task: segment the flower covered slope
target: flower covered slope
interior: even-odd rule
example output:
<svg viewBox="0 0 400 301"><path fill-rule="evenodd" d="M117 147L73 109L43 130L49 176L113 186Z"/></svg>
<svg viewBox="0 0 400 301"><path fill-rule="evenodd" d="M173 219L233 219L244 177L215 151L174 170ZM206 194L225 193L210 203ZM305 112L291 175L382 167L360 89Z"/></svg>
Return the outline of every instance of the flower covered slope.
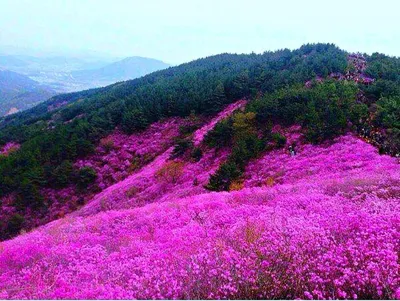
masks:
<svg viewBox="0 0 400 301"><path fill-rule="evenodd" d="M400 169L396 159L385 155L381 156L374 147L350 134L338 138L330 144L318 146L302 144L299 129L295 127L289 129L274 128L285 133L290 143L296 142L296 156L290 156L286 149L274 150L251 162L245 173L245 188L239 191L214 193L207 192L202 186L208 175L227 155L226 151L205 153L199 162L181 162L182 173L175 179L163 179L158 171L169 162L171 148L137 172L100 193L79 211L0 245L0 298L78 298L82 299L103 298L133 298L148 299L178 298L182 299L225 298L253 299L260 298L355 298L400 298Z"/></svg>
<svg viewBox="0 0 400 301"><path fill-rule="evenodd" d="M84 215L96 213L103 210L130 208L161 200L167 200L172 197L180 197L207 192L203 186L207 183L209 177L227 157L228 152L223 150L216 153L214 150L207 150L203 155L199 162L191 162L187 160L178 160L178 164L175 168L177 174L176 179L171 179L157 176L158 171L168 164L169 159L173 150L173 146L157 157L149 164L145 166L140 170L95 196L84 208L75 214ZM216 116L193 134L194 145L200 145L207 132L212 129L221 120L227 117L236 110L244 107L247 101L241 100L228 106Z"/></svg>
<svg viewBox="0 0 400 301"><path fill-rule="evenodd" d="M25 217L25 227L29 229L46 223L56 219L74 211L87 201L93 197L93 191L101 191L110 186L126 178L137 169L151 161L160 154L173 145L175 137L179 136L179 127L184 123L183 119L177 118L170 118L153 124L143 132L127 135L117 131L101 140L94 154L74 163L76 169L84 167L91 167L96 171L97 177L95 182L90 188L85 191L77 191L73 185L61 189L47 188L42 189L42 193L48 198L47 205L48 209L44 215L35 211L27 211ZM6 205L13 202L13 197L11 194L0 208L0 218L6 218L16 212L16 208ZM19 145L14 143L9 143L0 151L0 155L6 155L13 150L18 149Z"/></svg>

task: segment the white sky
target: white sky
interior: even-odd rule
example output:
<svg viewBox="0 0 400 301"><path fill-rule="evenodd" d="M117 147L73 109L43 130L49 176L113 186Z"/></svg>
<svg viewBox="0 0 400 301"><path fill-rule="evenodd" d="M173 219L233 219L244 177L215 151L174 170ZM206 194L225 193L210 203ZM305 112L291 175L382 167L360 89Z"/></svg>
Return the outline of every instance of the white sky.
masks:
<svg viewBox="0 0 400 301"><path fill-rule="evenodd" d="M277 0L200 0L12 0L0 0L0 44L31 49L60 51L93 50L121 57L138 55L160 59L168 63L177 64L201 57L224 52L246 53L285 48L297 48L306 42L331 42L348 51L360 51L369 53L377 51L392 55L400 56L400 1L394 0L367 1Z"/></svg>

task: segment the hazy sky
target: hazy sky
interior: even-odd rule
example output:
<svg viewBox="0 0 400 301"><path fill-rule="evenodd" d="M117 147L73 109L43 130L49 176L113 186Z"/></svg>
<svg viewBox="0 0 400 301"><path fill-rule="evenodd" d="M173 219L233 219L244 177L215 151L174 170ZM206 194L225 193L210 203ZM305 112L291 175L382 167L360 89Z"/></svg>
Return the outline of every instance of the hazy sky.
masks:
<svg viewBox="0 0 400 301"><path fill-rule="evenodd" d="M0 45L6 45L33 49L66 51L83 49L94 50L116 56L132 56L137 55L161 59L169 63L175 64L210 55L225 52L247 53L286 48L297 48L306 42L331 42L348 51L358 50L369 53L377 51L393 55L400 56L400 1L395 0L365 1L336 0L326 1L245 0L241 1L229 0L139 0L0 0Z"/></svg>

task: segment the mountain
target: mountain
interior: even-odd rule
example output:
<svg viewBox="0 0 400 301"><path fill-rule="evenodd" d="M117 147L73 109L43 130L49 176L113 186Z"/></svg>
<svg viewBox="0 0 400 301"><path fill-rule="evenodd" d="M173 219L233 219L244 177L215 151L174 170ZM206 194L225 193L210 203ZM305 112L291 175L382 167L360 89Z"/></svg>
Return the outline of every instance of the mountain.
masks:
<svg viewBox="0 0 400 301"><path fill-rule="evenodd" d="M120 81L123 81L140 77L155 71L168 68L169 65L161 61L153 59L141 57L129 57L119 61L118 61L98 69L90 70L86 70L76 71L72 72L73 78L80 82L86 82L90 83L103 82L108 84Z"/></svg>
<svg viewBox="0 0 400 301"><path fill-rule="evenodd" d="M93 86L88 83L82 83L78 82L71 77L71 72L78 70L94 69L103 67L113 62L115 59L107 58L90 58L59 56L41 56L17 55L0 55L0 68L6 69L15 72L25 75L38 82L45 85L58 92L67 92L85 89Z"/></svg>
<svg viewBox="0 0 400 301"><path fill-rule="evenodd" d="M29 75L38 74L41 72L68 72L77 70L99 68L113 62L113 59L99 58L83 58L79 57L57 56L40 56L18 55L0 55L0 67L13 71Z"/></svg>
<svg viewBox="0 0 400 301"><path fill-rule="evenodd" d="M400 170L397 156L400 152L400 59L376 53L371 55L348 53L331 44L307 44L295 50L287 49L259 54L221 54L152 73L143 77L95 89L56 96L29 110L2 118L0 122L0 239L0 298L75 299L220 299L329 299L399 299L400 202Z"/></svg>
<svg viewBox="0 0 400 301"><path fill-rule="evenodd" d="M161 61L153 59L140 57L129 57L122 60L118 60L114 58L67 57L61 56L39 57L23 55L0 55L0 67L12 71L20 73L29 77L34 80L50 87L57 92L70 92L105 86L117 82L137 78L152 72L167 68L169 65Z"/></svg>
<svg viewBox="0 0 400 301"><path fill-rule="evenodd" d="M0 70L0 116L13 113L30 108L37 104L46 100L55 95L55 91L44 85L42 85L26 76L7 70Z"/></svg>

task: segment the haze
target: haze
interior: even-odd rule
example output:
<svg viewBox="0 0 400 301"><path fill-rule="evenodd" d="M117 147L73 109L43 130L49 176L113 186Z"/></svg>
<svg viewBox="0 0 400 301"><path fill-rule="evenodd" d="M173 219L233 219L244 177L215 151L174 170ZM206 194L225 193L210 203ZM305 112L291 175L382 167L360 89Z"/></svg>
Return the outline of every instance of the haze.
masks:
<svg viewBox="0 0 400 301"><path fill-rule="evenodd" d="M379 1L379 3L362 1L266 1L203 0L199 1L175 0L166 1L82 0L57 1L53 0L0 0L0 52L14 54L40 54L44 53L76 55L92 55L117 57L140 56L156 58L172 64L177 64L198 58L225 52L241 53L258 52L283 48L296 48L305 43L314 42L331 42L348 51L360 51L369 53L377 51L392 55L399 55L400 38L398 13L400 9L399 1Z"/></svg>

